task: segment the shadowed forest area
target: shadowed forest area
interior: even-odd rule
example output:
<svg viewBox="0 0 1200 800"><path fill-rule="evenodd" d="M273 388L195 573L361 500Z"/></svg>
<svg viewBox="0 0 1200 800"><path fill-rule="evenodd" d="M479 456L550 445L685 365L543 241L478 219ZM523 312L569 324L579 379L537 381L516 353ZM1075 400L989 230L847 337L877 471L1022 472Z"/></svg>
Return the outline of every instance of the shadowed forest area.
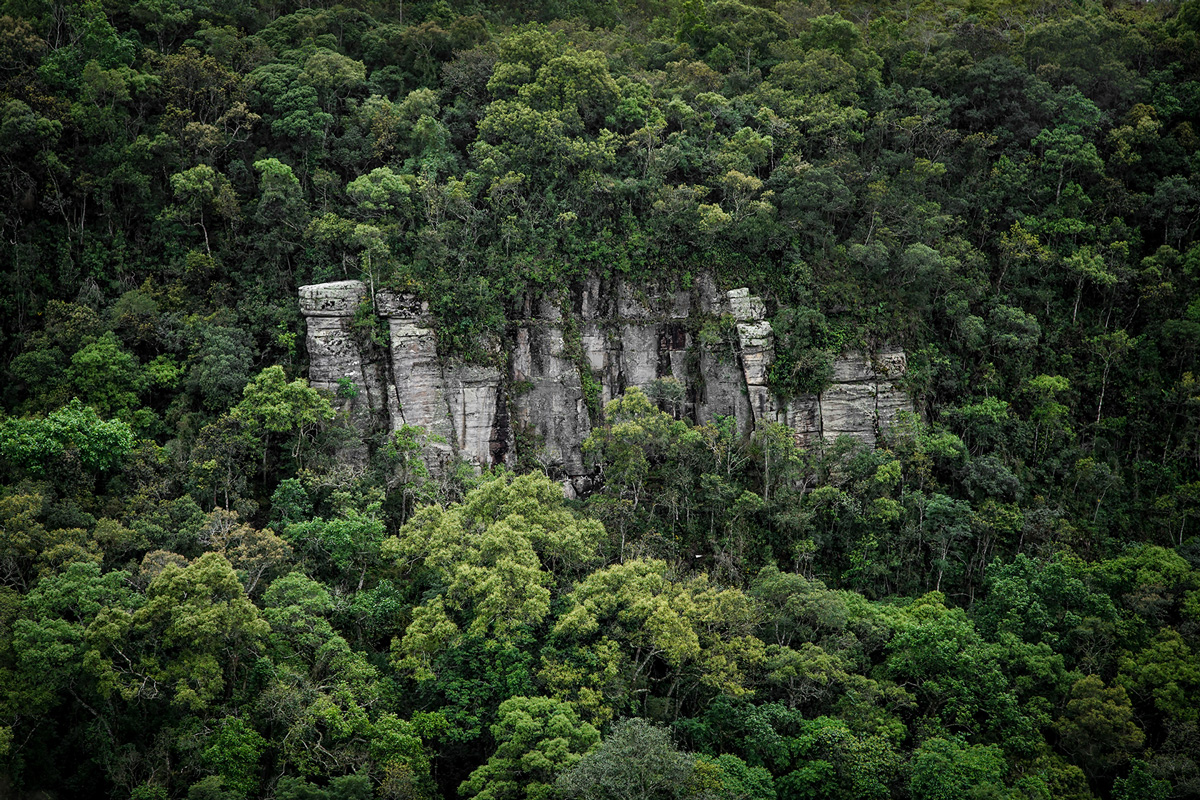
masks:
<svg viewBox="0 0 1200 800"><path fill-rule="evenodd" d="M674 0L296 3L291 0L0 0L0 667L0 796L156 799L829 800L1166 800L1200 793L1200 2ZM788 428L765 424L744 439L728 419L693 425L663 397L631 389L599 413L585 448L596 490L571 501L519 437L513 471L426 467L420 429L373 437L362 460L339 458L356 435L336 396L310 388L297 286L349 278L428 300L442 357L502 366L522 306L592 276L688 288L703 275L765 298L776 334L770 386L781 399L823 390L839 352L902 345L915 409L870 449L848 438L799 447ZM691 333L717 345L733 336L730 318ZM365 341L379 336L371 308L354 323Z"/></svg>

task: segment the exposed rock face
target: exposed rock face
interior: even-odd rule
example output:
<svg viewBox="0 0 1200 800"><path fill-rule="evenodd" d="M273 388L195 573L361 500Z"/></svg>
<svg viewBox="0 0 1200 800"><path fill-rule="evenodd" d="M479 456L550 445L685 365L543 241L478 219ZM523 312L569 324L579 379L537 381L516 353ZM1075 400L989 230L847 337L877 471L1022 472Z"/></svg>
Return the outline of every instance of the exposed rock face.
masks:
<svg viewBox="0 0 1200 800"><path fill-rule="evenodd" d="M887 349L869 355L858 352L845 352L834 362L832 385L820 394L797 398L781 406L768 387L766 375L773 356L773 335L762 300L749 294L748 289L742 288L727 292L731 310L737 325L743 374L755 424L766 422L782 422L794 430L800 444L808 444L818 436L833 440L845 434L874 447L877 432L894 422L899 411L912 410L911 401L897 383L907 370L906 354L901 349Z"/></svg>
<svg viewBox="0 0 1200 800"><path fill-rule="evenodd" d="M307 343L310 354L309 382L312 387L336 393L338 407L347 412L357 429L367 431L379 425L378 414L389 407L384 394L385 383L380 374L381 358L374 348L368 346L363 332L354 329L355 314L366 297L365 285L358 281L342 281L301 287L299 291L302 314L307 318ZM358 446L343 453L343 458L353 461L364 461L367 454L366 446Z"/></svg>
<svg viewBox="0 0 1200 800"><path fill-rule="evenodd" d="M767 372L773 358L773 332L770 324L766 319L766 306L760 298L750 295L748 289L742 288L729 291L727 295L733 316L736 321L740 350L739 355L747 393L754 422L779 421L780 410L767 384Z"/></svg>
<svg viewBox="0 0 1200 800"><path fill-rule="evenodd" d="M793 400L784 411L780 420L797 432L798 440L804 445L820 435L829 440L845 434L873 446L878 431L886 428L896 420L899 411L913 411L912 402L897 383L907 369L905 352L894 349L878 352L870 356L856 352L846 353L834 363L834 383L822 393Z"/></svg>
<svg viewBox="0 0 1200 800"><path fill-rule="evenodd" d="M433 438L425 454L432 466L456 454L480 466L506 462L512 450L504 392L507 382L498 368L466 365L439 357L427 305L413 296L377 291L373 303L373 316L379 318L376 329L386 329L386 349L370 339L371 331L355 331L353 323L361 304L368 301L366 287L358 280L300 287L301 312L308 320L307 342L310 359L310 385L337 392L340 379L350 381L359 394L352 398L340 397L337 401L361 430L382 423L392 432L406 425L421 427ZM353 458L365 457L365 448L348 454Z"/></svg>
<svg viewBox="0 0 1200 800"><path fill-rule="evenodd" d="M377 292L372 306L387 340L382 346L354 326L355 313L362 328L367 289L357 280L309 286L300 289L301 311L307 318L311 384L336 391L342 379L341 405L361 429L421 426L436 439L425 455L435 461L456 455L480 466L514 462L516 441L546 468L581 486L589 472L581 448L603 404L633 386L641 387L671 412L704 424L720 416L732 417L743 435L770 421L789 425L802 445L847 434L873 446L877 433L913 404L896 383L906 370L905 352L895 349L870 354L846 353L835 363L834 382L824 393L781 403L766 386L774 339L764 302L743 288L720 294L711 280L703 277L687 290L647 293L625 283L591 279L556 298L528 301L519 317L513 320L509 353L504 367L465 365L439 355L427 307L414 296ZM359 390L357 397L344 390L347 379Z"/></svg>
<svg viewBox="0 0 1200 800"><path fill-rule="evenodd" d="M585 474L581 446L592 425L584 394L580 370L567 354L563 330L558 315L547 311L540 320L533 320L517 328L515 346L511 358L511 374L513 385L512 416L527 444L535 450L534 458L548 468L557 467L570 476Z"/></svg>

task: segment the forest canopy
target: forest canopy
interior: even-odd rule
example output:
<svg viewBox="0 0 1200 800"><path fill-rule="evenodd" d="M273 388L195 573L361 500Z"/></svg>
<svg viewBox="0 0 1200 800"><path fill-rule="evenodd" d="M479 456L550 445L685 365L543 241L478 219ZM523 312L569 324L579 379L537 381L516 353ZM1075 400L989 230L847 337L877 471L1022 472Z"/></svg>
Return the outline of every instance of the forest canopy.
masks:
<svg viewBox="0 0 1200 800"><path fill-rule="evenodd" d="M1200 796L1200 1L531 0L298 3L287 0L0 0L0 503L0 794L137 798L789 799L794 798L1098 798L1154 800ZM571 500L520 438L513 470L430 469L420 456L430 434L408 426L369 443L360 462L340 457L357 434L336 396L310 387L298 286L350 278L426 300L442 357L495 366L509 356L515 314L530 301L594 276L644 285L747 287L768 304L777 337L770 386L782 398L823 390L839 351L902 345L915 410L868 448L847 438L800 447L786 427L765 424L744 438L728 420L690 421L663 399L632 389L597 413L585 450L596 478L590 495Z"/></svg>

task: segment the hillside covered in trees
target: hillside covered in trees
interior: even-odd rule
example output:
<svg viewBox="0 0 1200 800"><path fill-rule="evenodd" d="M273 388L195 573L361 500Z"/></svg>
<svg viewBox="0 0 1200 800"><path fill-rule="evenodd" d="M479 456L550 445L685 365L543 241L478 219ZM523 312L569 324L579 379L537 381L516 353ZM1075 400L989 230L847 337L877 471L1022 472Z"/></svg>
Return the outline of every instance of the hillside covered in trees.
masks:
<svg viewBox="0 0 1200 800"><path fill-rule="evenodd" d="M284 0L0 0L0 767L0 796L223 799L380 798L790 800L794 798L1161 800L1200 793L1200 2L673 0L299 3ZM337 458L355 434L336 397L310 388L297 287L348 278L428 300L441 354L468 364L503 364L518 308L590 277L687 288L703 274L724 289L746 286L768 304L776 339L770 386L781 399L824 390L839 352L903 346L916 410L869 448L848 439L798 446L787 428L767 424L743 438L728 419L695 425L663 395L630 390L598 413L584 450L596 477L592 493L572 501L519 437L513 471L426 467L421 429L376 437L361 460ZM709 344L729 340L732 319L689 332ZM380 337L369 307L355 325L366 343Z"/></svg>

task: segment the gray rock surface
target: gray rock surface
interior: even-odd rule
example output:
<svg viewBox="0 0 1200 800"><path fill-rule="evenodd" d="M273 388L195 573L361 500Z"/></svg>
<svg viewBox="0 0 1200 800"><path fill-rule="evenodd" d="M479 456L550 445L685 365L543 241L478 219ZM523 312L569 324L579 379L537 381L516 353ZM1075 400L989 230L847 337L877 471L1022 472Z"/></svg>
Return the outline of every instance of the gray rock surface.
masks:
<svg viewBox="0 0 1200 800"><path fill-rule="evenodd" d="M307 347L310 361L309 382L312 387L334 393L334 407L347 415L358 430L373 431L384 421L380 414L387 406L383 396L385 381L381 379L382 355L376 348L367 346L366 337L353 327L354 315L366 296L366 288L360 281L344 281L335 283L300 287L300 311L307 321ZM368 453L364 444L346 449L340 456L347 462L365 463Z"/></svg>
<svg viewBox="0 0 1200 800"><path fill-rule="evenodd" d="M913 404L898 383L907 370L905 353L898 349L888 349L869 356L858 352L846 352L834 362L833 383L825 392L792 400L785 412L785 421L797 434L797 440L802 444L810 443L820 436L831 440L846 434L873 447L879 432L894 424L900 411L913 411Z"/></svg>
<svg viewBox="0 0 1200 800"><path fill-rule="evenodd" d="M503 409L501 404L503 383L500 370L494 367L483 367L456 365L445 369L445 394L448 407L453 439L459 453L473 464L488 465L503 461L501 454L507 452L507 431L498 430L497 417Z"/></svg>
<svg viewBox="0 0 1200 800"><path fill-rule="evenodd" d="M549 325L518 328L511 358L511 375L515 390L512 400L512 420L518 428L517 436L524 436L537 451L535 458L547 470L563 472L568 475L581 475L585 473L581 445L592 427L577 365L567 358L562 329Z"/></svg>
<svg viewBox="0 0 1200 800"><path fill-rule="evenodd" d="M767 386L767 373L774 354L774 338L765 303L744 288L721 293L710 276L700 275L689 289L656 289L591 278L555 296L529 297L512 325L505 366L480 366L457 363L440 354L426 303L414 295L377 292L373 310L388 341L380 347L352 323L369 293L360 281L348 281L300 287L301 312L307 318L311 384L335 392L341 379L349 379L359 390L358 396L337 401L362 431L395 430L404 424L422 427L439 441L425 453L432 469L454 455L480 467L514 462L515 447L523 447L529 458L562 478L571 492L587 492L591 483L581 447L595 421L584 390L585 382L599 388L595 399L604 404L634 385L648 390L663 378L678 381L684 399L662 407L704 425L720 416L733 417L744 436L766 422L781 422L792 428L801 446L846 434L872 446L878 433L913 405L898 383L907 369L904 351L893 348L870 354L847 352L834 362L834 383L823 393L780 403ZM365 445L345 457L365 459Z"/></svg>
<svg viewBox="0 0 1200 800"><path fill-rule="evenodd" d="M762 299L748 294L748 289L740 288L727 293L732 314L736 322L740 351L739 355L752 417L755 425L767 422L780 421L780 410L767 382L767 373L773 358L773 332L770 324L766 319L766 309Z"/></svg>
<svg viewBox="0 0 1200 800"><path fill-rule="evenodd" d="M393 431L405 424L423 427L431 434L449 441L452 431L445 397L442 360L438 356L435 331L416 320L401 318L390 318L389 324L392 377L395 403L390 407Z"/></svg>
<svg viewBox="0 0 1200 800"><path fill-rule="evenodd" d="M358 306L366 296L366 287L361 281L349 280L336 282L303 286L299 290L301 312L307 317L352 317Z"/></svg>

